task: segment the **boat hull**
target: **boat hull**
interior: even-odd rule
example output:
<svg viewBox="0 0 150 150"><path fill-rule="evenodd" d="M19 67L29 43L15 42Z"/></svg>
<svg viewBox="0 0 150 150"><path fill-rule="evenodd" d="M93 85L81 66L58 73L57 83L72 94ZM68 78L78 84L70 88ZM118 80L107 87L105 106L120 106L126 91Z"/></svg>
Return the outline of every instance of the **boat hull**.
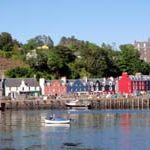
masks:
<svg viewBox="0 0 150 150"><path fill-rule="evenodd" d="M45 119L45 123L48 124L69 124L70 122L70 120L53 120Z"/></svg>
<svg viewBox="0 0 150 150"><path fill-rule="evenodd" d="M77 107L82 107L91 108L91 106L89 102L76 100L72 100L72 101L67 102L66 101L65 106L70 108Z"/></svg>
<svg viewBox="0 0 150 150"><path fill-rule="evenodd" d="M81 108L85 107L86 108L91 108L91 106L90 105L86 105L74 104L76 105L66 103L66 105L65 103L66 107L75 108L76 107Z"/></svg>

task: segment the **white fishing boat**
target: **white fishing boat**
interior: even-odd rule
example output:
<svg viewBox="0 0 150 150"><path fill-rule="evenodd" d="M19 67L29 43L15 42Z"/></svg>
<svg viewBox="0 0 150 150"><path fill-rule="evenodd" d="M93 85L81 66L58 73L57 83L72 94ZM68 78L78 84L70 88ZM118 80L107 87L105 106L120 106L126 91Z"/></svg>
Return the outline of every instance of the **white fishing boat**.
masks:
<svg viewBox="0 0 150 150"><path fill-rule="evenodd" d="M72 121L69 119L67 119L58 117L52 116L53 117L45 118L44 122L47 124L68 124Z"/></svg>

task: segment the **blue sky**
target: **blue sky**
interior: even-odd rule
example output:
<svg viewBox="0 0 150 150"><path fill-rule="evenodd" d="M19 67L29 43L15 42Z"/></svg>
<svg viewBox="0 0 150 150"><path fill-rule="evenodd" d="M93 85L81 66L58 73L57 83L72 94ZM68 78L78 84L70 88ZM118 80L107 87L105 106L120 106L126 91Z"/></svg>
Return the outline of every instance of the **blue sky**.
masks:
<svg viewBox="0 0 150 150"><path fill-rule="evenodd" d="M142 41L147 40L150 35L150 0L0 0L0 32L7 32L11 33L14 38L23 43L24 43L31 38L36 37L34 36L45 34L51 37L55 44L57 44L62 36L66 36L69 37L73 35L77 38L81 40L89 41L95 43L99 45L104 42L111 45L114 41L117 45L121 44L132 43L136 40Z"/></svg>

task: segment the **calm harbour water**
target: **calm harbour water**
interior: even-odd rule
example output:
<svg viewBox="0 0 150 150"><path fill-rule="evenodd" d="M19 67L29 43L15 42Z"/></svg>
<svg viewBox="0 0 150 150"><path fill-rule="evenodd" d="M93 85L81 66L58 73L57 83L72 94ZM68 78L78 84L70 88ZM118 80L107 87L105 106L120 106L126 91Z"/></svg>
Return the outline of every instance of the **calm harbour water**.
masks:
<svg viewBox="0 0 150 150"><path fill-rule="evenodd" d="M68 113L72 119L71 125L55 126L50 125L48 126L43 123L43 118L50 114L52 112L49 110L36 110L32 111L10 111L0 112L0 150L150 150L150 110L70 110L72 111L64 110L52 110L58 116L67 117Z"/></svg>

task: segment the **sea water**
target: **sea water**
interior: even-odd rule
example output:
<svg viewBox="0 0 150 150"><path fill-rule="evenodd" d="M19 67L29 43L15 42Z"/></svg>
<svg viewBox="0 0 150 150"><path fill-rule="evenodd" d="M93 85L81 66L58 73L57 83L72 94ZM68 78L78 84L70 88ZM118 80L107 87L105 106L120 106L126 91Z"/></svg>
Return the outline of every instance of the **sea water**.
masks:
<svg viewBox="0 0 150 150"><path fill-rule="evenodd" d="M150 110L83 110L77 110L37 110L15 111L8 111L0 112L0 150L150 150ZM71 125L47 125L43 122L44 118L52 114L52 113L60 117L67 118L71 118Z"/></svg>

